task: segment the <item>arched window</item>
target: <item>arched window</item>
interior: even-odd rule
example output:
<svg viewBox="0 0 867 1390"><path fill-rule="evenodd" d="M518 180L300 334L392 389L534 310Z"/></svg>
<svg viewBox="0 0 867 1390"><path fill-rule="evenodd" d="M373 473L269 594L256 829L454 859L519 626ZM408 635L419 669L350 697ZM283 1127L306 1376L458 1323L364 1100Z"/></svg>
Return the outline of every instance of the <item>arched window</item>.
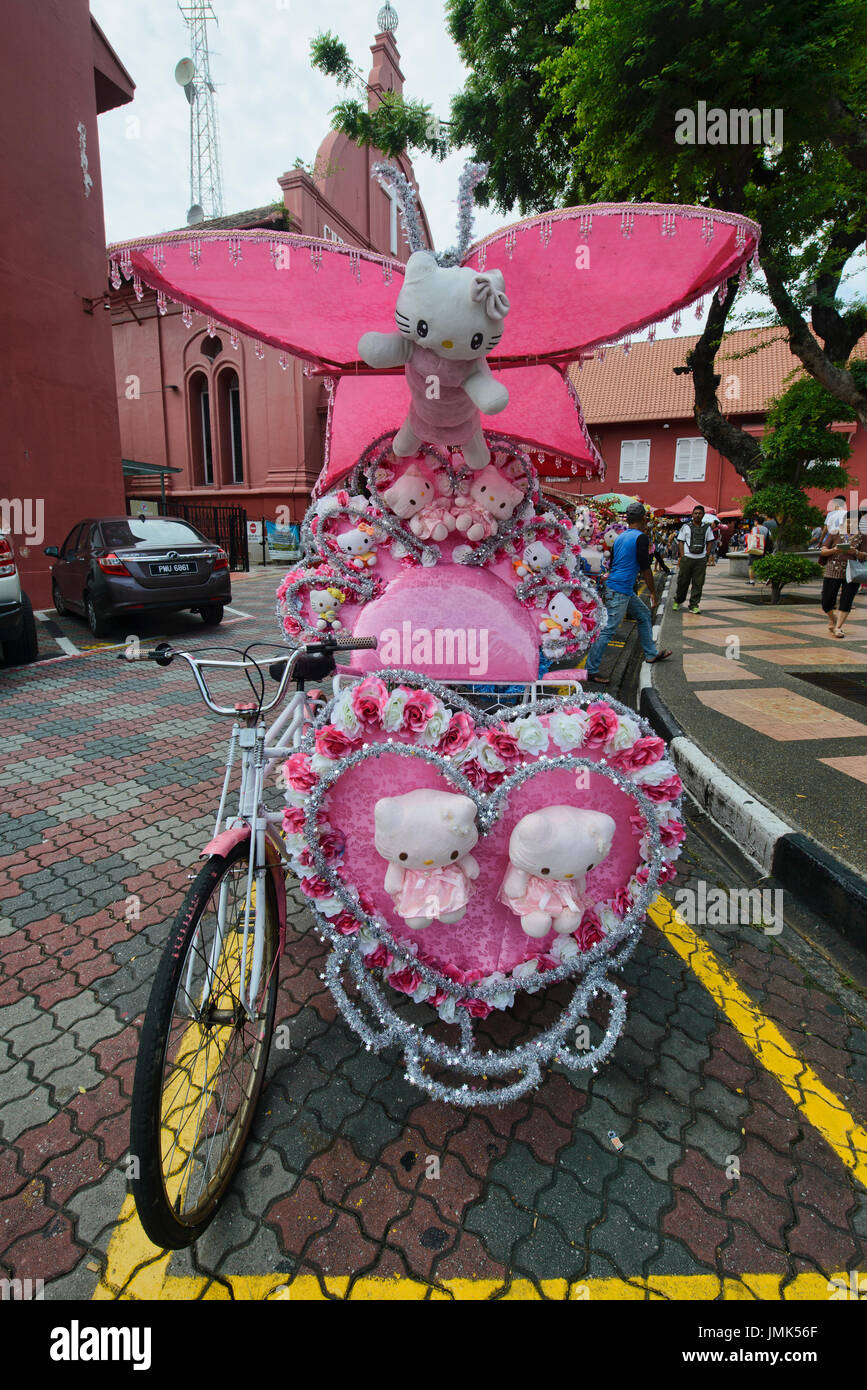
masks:
<svg viewBox="0 0 867 1390"><path fill-rule="evenodd" d="M196 372L189 378L189 406L190 434L193 468L194 485L212 485L214 481L213 450L210 411L210 393L208 380L204 373Z"/></svg>
<svg viewBox="0 0 867 1390"><path fill-rule="evenodd" d="M211 337L207 335L203 341L201 350L203 355L212 362L219 356L223 349L223 344L221 339L217 336Z"/></svg>
<svg viewBox="0 0 867 1390"><path fill-rule="evenodd" d="M224 483L244 483L243 441L240 384L237 371L222 371L219 377L219 400L221 473Z"/></svg>

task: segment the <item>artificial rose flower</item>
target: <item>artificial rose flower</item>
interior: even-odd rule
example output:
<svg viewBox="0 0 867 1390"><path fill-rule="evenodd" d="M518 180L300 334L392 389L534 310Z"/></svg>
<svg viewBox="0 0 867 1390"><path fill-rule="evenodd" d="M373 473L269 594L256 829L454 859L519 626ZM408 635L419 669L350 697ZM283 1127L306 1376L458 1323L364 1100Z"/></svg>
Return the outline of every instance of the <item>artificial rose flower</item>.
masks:
<svg viewBox="0 0 867 1390"><path fill-rule="evenodd" d="M445 755L453 756L467 748L473 740L474 732L473 721L467 713L463 712L453 714L447 728L440 739L439 751Z"/></svg>
<svg viewBox="0 0 867 1390"><path fill-rule="evenodd" d="M316 730L315 737L315 745L317 752L321 757L331 760L335 760L343 757L354 749L358 741L353 739L332 723Z"/></svg>
<svg viewBox="0 0 867 1390"><path fill-rule="evenodd" d="M518 747L521 752L533 754L539 754L546 751L550 742L548 730L538 716L532 715L513 722L511 726L516 738Z"/></svg>
<svg viewBox="0 0 867 1390"><path fill-rule="evenodd" d="M491 729L487 733L487 740L489 744L495 751L504 764L516 761L519 757L520 751L515 735L507 729L504 724Z"/></svg>
<svg viewBox="0 0 867 1390"><path fill-rule="evenodd" d="M300 792L309 791L316 785L317 779L311 768L307 755L298 752L291 755L283 765L283 772L287 785Z"/></svg>
<svg viewBox="0 0 867 1390"><path fill-rule="evenodd" d="M574 935L580 951L587 951L604 938L604 932L598 915L594 910L589 909L584 912L581 922Z"/></svg>
<svg viewBox="0 0 867 1390"><path fill-rule="evenodd" d="M342 856L345 850L346 839L344 833L338 830L329 830L320 836L319 847L326 860L330 861ZM300 864L305 867L311 867L315 865L315 861L313 857L313 852L306 844L299 857Z"/></svg>
<svg viewBox="0 0 867 1390"><path fill-rule="evenodd" d="M387 687L381 679L374 677L368 677L353 688L351 692L352 706L360 722L365 725L379 725L388 697Z"/></svg>
<svg viewBox="0 0 867 1390"><path fill-rule="evenodd" d="M402 728L409 733L416 734L420 733L436 710L438 701L428 690L415 690L404 703Z"/></svg>
<svg viewBox="0 0 867 1390"><path fill-rule="evenodd" d="M536 992L540 986L538 981L533 978L538 975L538 962L535 958L515 966L512 972L513 980L520 981L526 991L530 993Z"/></svg>
<svg viewBox="0 0 867 1390"><path fill-rule="evenodd" d="M436 1006L438 1014L441 1020L447 1023L456 1023L456 1001L454 997L449 995L444 998L443 1001Z"/></svg>
<svg viewBox="0 0 867 1390"><path fill-rule="evenodd" d="M646 864L644 864L637 869L635 873L635 877L638 883L643 886L646 884L650 876L650 871Z"/></svg>
<svg viewBox="0 0 867 1390"><path fill-rule="evenodd" d="M672 862L668 862L663 864L659 871L658 878L658 883L663 884L676 879L678 872L676 865Z"/></svg>
<svg viewBox="0 0 867 1390"><path fill-rule="evenodd" d="M486 773L504 770L506 765L496 750L486 738L482 738L477 741L475 753L475 759Z"/></svg>
<svg viewBox="0 0 867 1390"><path fill-rule="evenodd" d="M684 842L687 832L684 824L676 819L672 819L660 826L659 832L662 845L668 847L677 846Z"/></svg>
<svg viewBox="0 0 867 1390"><path fill-rule="evenodd" d="M382 717L382 726L388 732L397 732L403 725L404 708L411 693L406 687L397 687L390 695L386 703Z"/></svg>
<svg viewBox="0 0 867 1390"><path fill-rule="evenodd" d="M284 811L283 816L282 827L287 834L299 834L303 833L306 821L306 813L302 808L296 807L287 807Z"/></svg>
<svg viewBox="0 0 867 1390"><path fill-rule="evenodd" d="M564 752L568 752L583 745L587 738L590 725L589 717L584 712L575 711L571 712L558 712L551 715L549 719L549 729L551 737L556 745Z"/></svg>
<svg viewBox="0 0 867 1390"><path fill-rule="evenodd" d="M305 895L316 900L320 900L334 895L334 889L330 883L318 876L302 877L298 884Z"/></svg>
<svg viewBox="0 0 867 1390"><path fill-rule="evenodd" d="M437 989L432 992L428 999L429 1004L433 1007L437 1008L446 1001L450 997L445 990Z"/></svg>
<svg viewBox="0 0 867 1390"><path fill-rule="evenodd" d="M588 723L585 742L587 747L600 747L608 742L616 733L618 725L618 717L611 707L603 702L596 702L588 707L587 716Z"/></svg>
<svg viewBox="0 0 867 1390"><path fill-rule="evenodd" d="M676 775L656 784L643 784L642 789L651 801L658 803L669 801L674 801L681 795L683 788L680 778Z"/></svg>
<svg viewBox="0 0 867 1390"><path fill-rule="evenodd" d="M457 1002L459 1007L465 1008L472 1018L483 1019L488 1017L492 1011L492 1006L486 1002L479 999L470 999Z"/></svg>
<svg viewBox="0 0 867 1390"><path fill-rule="evenodd" d="M636 770L633 776L633 781L644 789L649 785L657 784L677 775L676 767L670 759L664 758L655 763L643 768Z"/></svg>
<svg viewBox="0 0 867 1390"><path fill-rule="evenodd" d="M425 725L418 734L419 742L424 746L434 748L440 743L449 725L450 719L450 713L442 702L437 699L436 706L430 715Z"/></svg>
<svg viewBox="0 0 867 1390"><path fill-rule="evenodd" d="M663 756L665 752L665 743L661 738L654 736L646 736L638 739L634 744L619 751L610 758L612 764L625 771L630 771L650 766L658 762Z"/></svg>
<svg viewBox="0 0 867 1390"><path fill-rule="evenodd" d="M301 634L303 630L303 624L293 616L287 614L282 621L282 625L285 632L288 636L297 636Z"/></svg>
<svg viewBox="0 0 867 1390"><path fill-rule="evenodd" d="M342 935L356 935L359 931L360 924L346 908L344 908L332 923L333 927Z"/></svg>
<svg viewBox="0 0 867 1390"><path fill-rule="evenodd" d="M633 828L633 833L644 834L648 827L646 819L643 814L637 813L633 813L630 817L630 823Z"/></svg>
<svg viewBox="0 0 867 1390"><path fill-rule="evenodd" d="M366 962L368 966L375 968L382 968L386 969L392 963L393 957L388 951L383 943L379 943L374 950L366 955Z"/></svg>
<svg viewBox="0 0 867 1390"><path fill-rule="evenodd" d="M406 994L413 994L423 981L422 977L418 972L408 967L388 975L388 982L394 989Z"/></svg>
<svg viewBox="0 0 867 1390"><path fill-rule="evenodd" d="M515 990L513 984L511 987L506 975L502 972L497 971L492 974L484 977L480 981L488 990L491 996L489 1001L494 1009L505 1009L514 1006Z"/></svg>
<svg viewBox="0 0 867 1390"><path fill-rule="evenodd" d="M613 753L619 752L632 746L640 738L640 727L637 721L626 716L619 716L617 722L617 728L609 740L606 751Z"/></svg>
<svg viewBox="0 0 867 1390"><path fill-rule="evenodd" d="M579 947L571 934L558 935L551 947L551 953L561 965L578 955Z"/></svg>
<svg viewBox="0 0 867 1390"><path fill-rule="evenodd" d="M357 738L361 732L361 723L355 710L352 699L353 693L352 689L346 688L338 695L334 702L331 713L331 724L340 731L351 738Z"/></svg>
<svg viewBox="0 0 867 1390"><path fill-rule="evenodd" d="M632 898L627 888L620 888L610 901L609 905L612 911L619 917L625 916L632 906Z"/></svg>

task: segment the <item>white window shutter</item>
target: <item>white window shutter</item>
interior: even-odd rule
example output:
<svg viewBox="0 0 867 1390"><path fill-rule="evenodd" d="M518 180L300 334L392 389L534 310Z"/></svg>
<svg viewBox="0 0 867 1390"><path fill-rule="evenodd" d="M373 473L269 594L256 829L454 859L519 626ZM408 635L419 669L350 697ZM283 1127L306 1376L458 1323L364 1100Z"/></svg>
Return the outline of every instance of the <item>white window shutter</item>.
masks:
<svg viewBox="0 0 867 1390"><path fill-rule="evenodd" d="M624 483L648 482L649 469L650 440L623 440L621 444L620 467L619 482Z"/></svg>
<svg viewBox="0 0 867 1390"><path fill-rule="evenodd" d="M704 482L706 474L707 441L702 437L695 438L681 438L676 441L676 450L674 482Z"/></svg>

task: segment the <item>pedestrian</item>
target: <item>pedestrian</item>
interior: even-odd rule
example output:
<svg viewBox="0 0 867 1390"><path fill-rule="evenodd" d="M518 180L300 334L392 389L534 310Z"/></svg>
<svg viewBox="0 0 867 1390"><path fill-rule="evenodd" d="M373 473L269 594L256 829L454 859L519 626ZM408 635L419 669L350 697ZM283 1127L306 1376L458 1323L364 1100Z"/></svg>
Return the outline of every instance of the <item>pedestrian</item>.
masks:
<svg viewBox="0 0 867 1390"><path fill-rule="evenodd" d="M715 545L712 526L703 520L705 509L700 503L693 508L690 521L685 522L678 533L679 570L673 607L675 611L683 605L690 590L689 612L697 614L700 610L700 601L708 563L715 565Z"/></svg>
<svg viewBox="0 0 867 1390"><path fill-rule="evenodd" d="M748 585L755 586L755 580L753 567L754 559L771 553L773 549L773 540L763 514L757 514L746 536L746 546L750 559L748 577Z"/></svg>
<svg viewBox="0 0 867 1390"><path fill-rule="evenodd" d="M633 591L639 572L649 592L652 606L656 603L655 582L651 567L651 557L646 533L647 515L643 504L629 503L625 515L629 529L616 537L613 544L610 569L605 584L606 626L589 650L586 667L589 680L605 686L610 680L597 676L603 652L618 630L625 614L632 616L636 621L645 658L650 664L667 659L673 654L670 649L659 651L653 639L651 613L647 606Z"/></svg>
<svg viewBox="0 0 867 1390"><path fill-rule="evenodd" d="M839 639L844 638L844 627L860 585L860 579L849 581L847 577L847 565L850 560L867 562L867 532L862 533L857 512L850 519L840 510L829 511L826 527L820 542L819 559L825 570L822 588L821 605L827 619L829 634Z"/></svg>

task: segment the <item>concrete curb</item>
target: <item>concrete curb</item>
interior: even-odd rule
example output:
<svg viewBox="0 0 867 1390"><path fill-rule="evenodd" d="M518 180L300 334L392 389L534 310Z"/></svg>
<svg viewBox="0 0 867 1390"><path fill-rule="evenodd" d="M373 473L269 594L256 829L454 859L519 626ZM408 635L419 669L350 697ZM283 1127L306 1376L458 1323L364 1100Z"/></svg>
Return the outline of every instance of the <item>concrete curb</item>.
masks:
<svg viewBox="0 0 867 1390"><path fill-rule="evenodd" d="M654 686L651 666L644 662L639 677L639 712L669 744L671 755L687 791L713 822L763 873L776 879L852 944L867 952L867 882L800 831L796 830L734 780L691 741Z"/></svg>

